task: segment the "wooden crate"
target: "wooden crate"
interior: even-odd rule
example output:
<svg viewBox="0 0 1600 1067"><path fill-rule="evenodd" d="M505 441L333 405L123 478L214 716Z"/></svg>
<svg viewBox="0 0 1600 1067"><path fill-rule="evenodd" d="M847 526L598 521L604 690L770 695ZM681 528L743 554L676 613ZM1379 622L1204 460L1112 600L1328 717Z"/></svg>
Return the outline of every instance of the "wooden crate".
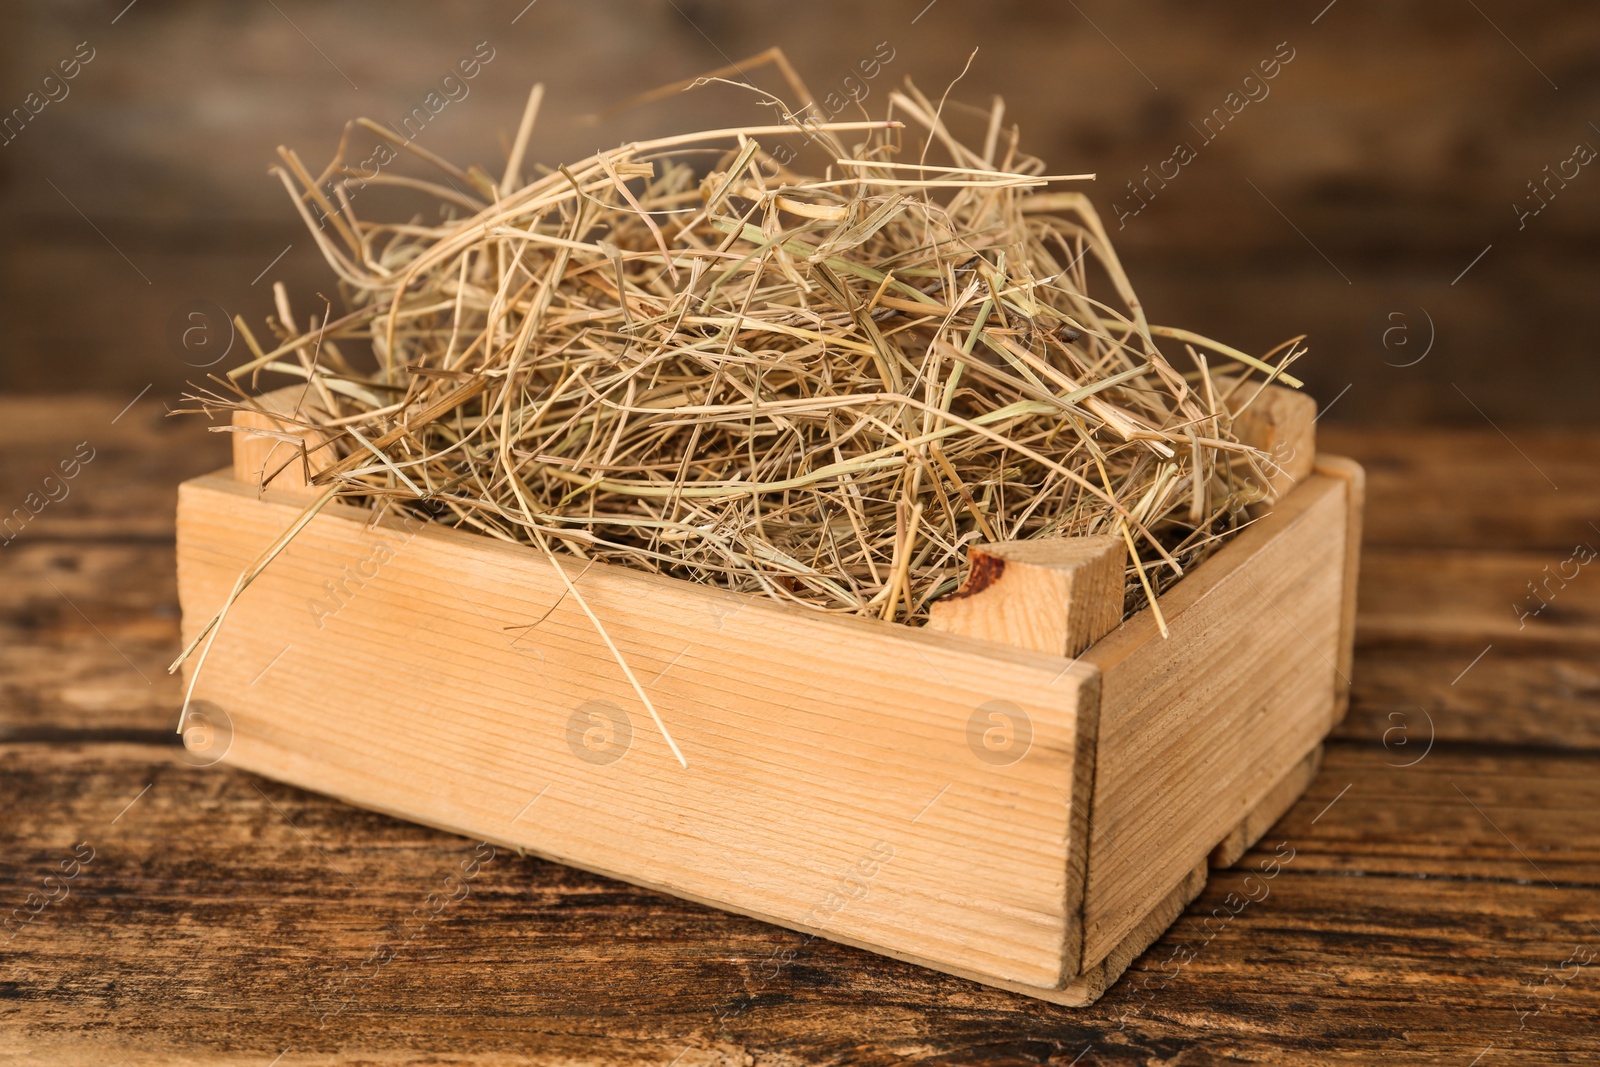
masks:
<svg viewBox="0 0 1600 1067"><path fill-rule="evenodd" d="M1317 770L1321 741L1344 711L1348 686L1363 475L1352 461L1313 456L1308 406L1259 403L1252 437L1283 459L1277 504L1161 598L1171 635L1163 639L1148 609L1120 625L1121 556L1090 539L994 546L928 628L831 616L599 563L562 563L654 702L689 764L680 767L590 622L542 552L449 528L384 521L335 504L318 515L232 606L195 688L194 714L217 732L189 731L214 759L347 801L1061 1004L1091 1004L1204 887L1207 867L1232 864L1293 802ZM298 516L307 500L302 467L293 464L264 492L257 483L290 449L276 440L235 434L235 469L185 482L178 503L178 572L186 642L223 605L242 570ZM271 427L273 419L250 413L239 424Z"/></svg>

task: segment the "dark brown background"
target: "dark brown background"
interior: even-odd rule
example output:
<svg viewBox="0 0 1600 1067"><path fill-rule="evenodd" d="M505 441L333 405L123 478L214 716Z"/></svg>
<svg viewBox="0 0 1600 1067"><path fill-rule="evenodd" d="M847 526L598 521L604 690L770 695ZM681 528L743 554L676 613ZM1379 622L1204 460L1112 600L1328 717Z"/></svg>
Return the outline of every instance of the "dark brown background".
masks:
<svg viewBox="0 0 1600 1067"><path fill-rule="evenodd" d="M924 3L538 0L512 25L525 0L479 3L134 0L27 2L6 5L0 105L8 113L81 40L96 50L62 102L49 104L0 155L0 213L7 235L0 257L0 390L30 392L91 389L172 399L195 372L170 352L163 326L188 299L207 298L258 323L270 311L270 281L282 277L308 312L332 281L267 167L281 142L320 170L349 116L397 120L482 40L496 51L465 100L447 106L418 141L451 159L498 164L530 83L545 80L549 94L530 157L553 163L636 137L709 120L754 123L767 114L728 89L627 112L597 125L578 121L630 95L781 44L820 95L884 40L896 50L867 103L880 104L888 82L908 76L936 95L979 49L954 98L981 105L1001 93L1029 148L1057 170L1097 170L1094 196L1109 220L1126 180L1165 157L1253 68L1286 41L1296 58L1117 238L1130 272L1156 316L1258 351L1299 331L1311 334L1313 353L1303 372L1325 405L1352 384L1329 418L1350 423L1589 424L1600 378L1594 360L1600 167L1588 167L1521 231L1511 204L1582 140L1600 146L1600 21L1588 3L1370 3L1359 0L1214 4L939 0L913 24ZM251 284L280 251L293 245L271 272Z"/></svg>

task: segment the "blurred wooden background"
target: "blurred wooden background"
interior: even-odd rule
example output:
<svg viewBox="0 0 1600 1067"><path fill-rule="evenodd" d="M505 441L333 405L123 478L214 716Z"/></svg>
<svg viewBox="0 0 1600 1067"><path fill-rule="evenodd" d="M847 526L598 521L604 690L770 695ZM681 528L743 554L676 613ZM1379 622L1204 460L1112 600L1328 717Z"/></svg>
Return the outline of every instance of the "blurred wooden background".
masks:
<svg viewBox="0 0 1600 1067"><path fill-rule="evenodd" d="M755 123L767 114L734 90L714 89L589 123L580 120L634 94L781 44L818 95L831 91L884 41L894 51L866 102L876 108L888 84L908 76L935 95L978 53L951 98L983 106L1002 94L1029 150L1058 171L1097 170L1094 195L1152 315L1258 351L1296 333L1310 333L1313 354L1301 371L1337 422L1591 424L1600 376L1591 347L1600 319L1600 168L1574 161L1577 145L1600 146L1600 19L1580 0L1521 6L1505 0L1448 3L1299 0L1281 4L1009 0L778 3L774 0L510 0L491 2L253 0L223 5L184 0L13 0L0 33L0 114L14 117L0 145L0 390L23 393L92 390L175 401L184 381L204 374L174 354L167 325L192 300L207 299L258 324L271 310L270 282L281 277L307 312L333 284L279 184L265 173L280 142L320 170L350 116L397 122L483 41L494 52L468 93L432 119L417 143L454 160L498 164L531 82L549 88L530 157L550 164L631 138L708 121ZM1115 203L1137 206L1125 183L1171 156L1182 141L1197 155L1118 233ZM1293 57L1209 143L1195 128L1238 91L1260 63L1292 50ZM76 55L91 55L69 82L43 81ZM1514 204L1542 210L1519 220Z"/></svg>

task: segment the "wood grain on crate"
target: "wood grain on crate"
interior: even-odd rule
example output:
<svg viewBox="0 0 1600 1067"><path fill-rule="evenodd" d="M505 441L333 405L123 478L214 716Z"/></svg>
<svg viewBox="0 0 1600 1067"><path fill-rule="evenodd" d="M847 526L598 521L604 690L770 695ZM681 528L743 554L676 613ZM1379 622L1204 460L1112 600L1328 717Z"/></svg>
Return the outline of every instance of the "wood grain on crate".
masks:
<svg viewBox="0 0 1600 1067"><path fill-rule="evenodd" d="M1123 617L1126 549L1120 536L1094 535L969 545L966 576L959 590L932 603L928 625L931 630L987 640L1053 655L1074 657L1119 625Z"/></svg>
<svg viewBox="0 0 1600 1067"><path fill-rule="evenodd" d="M1207 561L1203 572L1176 584L1161 601L1172 633L1163 640L1153 619L1143 614L1091 648L1083 658L1101 673L1101 709L1085 907L1085 960L1100 960L1139 923L1150 903L1178 886L1324 736L1334 720L1342 617L1348 481L1315 474Z"/></svg>
<svg viewBox="0 0 1600 1067"><path fill-rule="evenodd" d="M929 628L1075 658L1104 637L1110 653L1102 662L1099 648L1081 659L1097 666L1109 662L1113 678L1141 672L1120 691L1102 689L1102 715L1123 715L1157 673L1178 679L1161 697L1204 759L1178 748L1145 771L1159 780L1150 799L1140 798L1128 824L1150 827L1151 856L1138 857L1137 842L1117 840L1116 849L1134 849L1132 863L1144 876L1119 900L1084 899L1082 973L1067 984L1063 1004L1093 1003L1205 887L1207 862L1199 860L1185 873L1168 860L1198 850L1222 867L1246 852L1308 786L1320 759L1319 741L1344 706L1348 678L1362 494L1361 467L1336 457L1314 463L1314 402L1285 390L1256 388L1234 398L1241 438L1272 456L1269 497L1280 499L1303 482L1307 487L1185 582L1186 597L1167 597L1170 630L1163 635L1147 611L1110 639L1121 615L1123 545L1112 536L1046 539L973 547L960 590L934 605ZM1191 679L1213 670L1221 617L1237 649L1260 650L1290 677L1302 677L1310 687L1266 693L1241 684L1225 697ZM1251 600L1241 609L1239 592L1301 569L1320 574L1322 595L1266 613ZM1104 774L1096 757L1093 809L1116 804L1128 788L1133 761L1123 760ZM1306 651L1318 652L1295 621L1332 632L1332 644L1323 655L1331 676L1306 661ZM1307 643L1287 656L1266 637L1283 631L1282 620ZM1090 885L1100 877L1094 866L1111 858L1107 834L1088 856ZM1272 725L1280 745L1259 745L1263 714ZM1245 775L1219 773L1233 758L1249 764ZM1174 764L1194 767L1187 775L1172 773ZM1296 762L1291 755L1308 745L1315 746ZM1329 475L1312 482L1313 466ZM1179 822L1196 810L1205 816ZM1220 757L1212 750L1232 744Z"/></svg>
<svg viewBox="0 0 1600 1067"><path fill-rule="evenodd" d="M651 698L689 764L681 768L582 610L538 551L447 528L366 527L364 512L329 508L239 598L209 655L196 695L221 705L236 727L230 763L375 807L803 927L1008 981L1051 987L1078 969L1076 843L1080 835L1095 712L1094 671L1043 655L802 611L609 565L562 561ZM223 604L242 568L292 522L304 504L220 476L189 481L180 491L180 588L189 636ZM969 747L971 717L991 703L1022 709L1033 731L1027 760L986 763ZM591 728L614 732L589 759L575 740ZM871 891L841 905L865 880Z"/></svg>

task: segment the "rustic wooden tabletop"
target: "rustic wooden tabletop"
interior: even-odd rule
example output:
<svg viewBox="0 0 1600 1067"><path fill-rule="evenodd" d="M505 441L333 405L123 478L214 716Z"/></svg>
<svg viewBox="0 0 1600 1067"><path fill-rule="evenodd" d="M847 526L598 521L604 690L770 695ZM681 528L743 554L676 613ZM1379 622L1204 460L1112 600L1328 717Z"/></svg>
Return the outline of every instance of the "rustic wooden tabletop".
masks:
<svg viewBox="0 0 1600 1067"><path fill-rule="evenodd" d="M1431 1063L1481 1066L1600 1062L1600 566L1600 435L1494 431L1324 432L1322 445L1367 464L1369 499L1352 708L1308 793L1234 870L1214 873L1207 890L1094 1008L1060 1008L374 814L224 767L190 767L172 732L181 691L164 669L178 650L172 526L177 481L226 463L226 442L192 421L164 419L160 402L75 398L0 401L0 583L0 1063L295 1065L317 1063L966 1064ZM1288 855L1266 898L1238 906L1250 870ZM467 895L443 886L466 863Z"/></svg>

